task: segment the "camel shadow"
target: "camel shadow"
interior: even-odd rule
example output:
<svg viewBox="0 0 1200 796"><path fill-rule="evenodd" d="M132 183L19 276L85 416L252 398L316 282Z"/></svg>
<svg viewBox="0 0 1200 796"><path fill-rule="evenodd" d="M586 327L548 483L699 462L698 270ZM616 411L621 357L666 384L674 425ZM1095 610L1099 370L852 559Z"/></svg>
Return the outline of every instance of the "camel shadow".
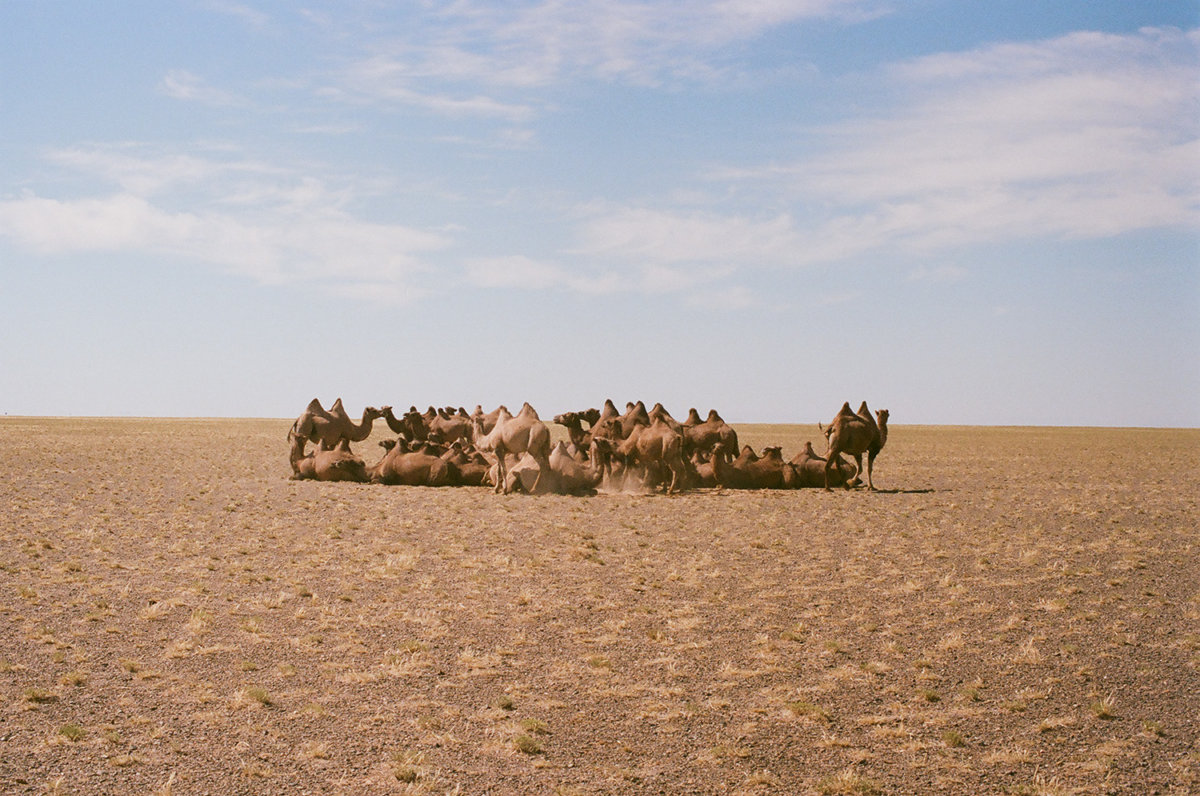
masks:
<svg viewBox="0 0 1200 796"><path fill-rule="evenodd" d="M891 489L876 489L875 492L879 494L925 494L934 493L936 490L932 488L906 489L893 488Z"/></svg>

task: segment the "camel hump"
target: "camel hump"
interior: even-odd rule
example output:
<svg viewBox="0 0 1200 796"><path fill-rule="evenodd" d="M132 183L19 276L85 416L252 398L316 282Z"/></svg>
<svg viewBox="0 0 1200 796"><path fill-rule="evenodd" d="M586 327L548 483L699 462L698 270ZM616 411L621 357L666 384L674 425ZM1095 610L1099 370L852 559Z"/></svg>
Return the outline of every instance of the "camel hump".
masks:
<svg viewBox="0 0 1200 796"><path fill-rule="evenodd" d="M307 412L323 412L324 410L322 404L318 398L313 398L309 403L306 409Z"/></svg>
<svg viewBox="0 0 1200 796"><path fill-rule="evenodd" d="M860 406L858 413L859 415L869 417L870 415L870 411L868 407L867 402L864 400Z"/></svg>
<svg viewBox="0 0 1200 796"><path fill-rule="evenodd" d="M709 413L707 418L708 422L719 423L723 423L724 421L715 409L710 409Z"/></svg>
<svg viewBox="0 0 1200 796"><path fill-rule="evenodd" d="M343 410L342 398L339 396L331 407L331 411L339 411Z"/></svg>

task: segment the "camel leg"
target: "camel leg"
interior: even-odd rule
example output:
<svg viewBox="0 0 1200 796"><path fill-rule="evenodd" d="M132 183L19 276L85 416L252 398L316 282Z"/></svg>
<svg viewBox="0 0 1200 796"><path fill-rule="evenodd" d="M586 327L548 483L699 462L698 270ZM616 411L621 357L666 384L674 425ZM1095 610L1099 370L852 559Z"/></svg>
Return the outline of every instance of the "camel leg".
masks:
<svg viewBox="0 0 1200 796"><path fill-rule="evenodd" d="M502 448L498 447L494 449L497 456L497 483L494 490L496 494L508 494L509 492L507 481L507 469L505 465L505 454Z"/></svg>
<svg viewBox="0 0 1200 796"><path fill-rule="evenodd" d="M855 453L854 456L856 462L857 470L860 474L862 471L862 453ZM851 484L852 479L846 479L844 487L847 491L853 488L852 482Z"/></svg>
<svg viewBox="0 0 1200 796"><path fill-rule="evenodd" d="M828 492L832 492L829 478L830 470L834 465L836 459L837 453L830 449L827 453L827 457L824 469L824 491Z"/></svg>
<svg viewBox="0 0 1200 796"><path fill-rule="evenodd" d="M867 473L868 489L871 491L875 491L875 487L873 485L872 475L873 471L873 463L877 453L876 451L869 451L867 461Z"/></svg>

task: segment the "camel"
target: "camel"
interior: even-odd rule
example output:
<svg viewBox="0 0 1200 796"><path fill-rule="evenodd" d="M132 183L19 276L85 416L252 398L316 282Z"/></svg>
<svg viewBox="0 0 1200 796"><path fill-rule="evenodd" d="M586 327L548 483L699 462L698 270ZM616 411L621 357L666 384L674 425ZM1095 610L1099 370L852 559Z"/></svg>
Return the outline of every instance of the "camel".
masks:
<svg viewBox="0 0 1200 796"><path fill-rule="evenodd" d="M676 420L663 405L659 402L649 411L648 416L652 421L657 418L668 424L673 430L682 435L683 431L683 425Z"/></svg>
<svg viewBox="0 0 1200 796"><path fill-rule="evenodd" d="M368 478L367 468L364 461L350 450L348 440L344 439L337 443L334 448L327 450L319 448L306 455L304 451L306 444L305 437L290 432L289 437L290 448L290 460L293 470L292 480L311 479L321 481L341 481L366 482Z"/></svg>
<svg viewBox="0 0 1200 796"><path fill-rule="evenodd" d="M630 436L621 443L617 450L619 457L625 461L627 467L635 462L644 469L643 482L645 486L651 486L666 478L662 468L667 468L671 475L667 490L669 496L687 483L686 470L682 454L682 436L677 432L661 417L656 417L652 423L634 425Z"/></svg>
<svg viewBox="0 0 1200 796"><path fill-rule="evenodd" d="M806 442L804 449L789 461L795 471L795 480L793 486L797 488L824 486L825 480L826 458L816 454L810 442ZM841 486L847 483L855 484L857 472L855 466L838 455L834 467L834 478L831 482L831 486Z"/></svg>
<svg viewBox="0 0 1200 796"><path fill-rule="evenodd" d="M643 402L639 400L635 403L627 403L626 412L619 419L621 439L628 439L633 432L634 428L638 426L651 426L651 419Z"/></svg>
<svg viewBox="0 0 1200 796"><path fill-rule="evenodd" d="M586 419L594 415L596 420L589 420L591 425L589 432L593 439L603 439L618 442L624 438L621 425L621 417L611 399L606 399L601 410L591 409L584 413L580 413L581 418Z"/></svg>
<svg viewBox="0 0 1200 796"><path fill-rule="evenodd" d="M716 466L713 460L714 454L695 450L690 457L691 469L694 473L695 483L700 487L714 488L719 485L716 474Z"/></svg>
<svg viewBox="0 0 1200 796"><path fill-rule="evenodd" d="M346 413L342 405L342 401L339 397L328 411L323 408L319 400L314 398L294 423L290 433L311 441L320 449L331 450L343 439L353 442L364 441L370 434L374 419L385 416L384 411L373 407L365 407L360 424L355 424ZM386 408L389 414L391 408Z"/></svg>
<svg viewBox="0 0 1200 796"><path fill-rule="evenodd" d="M593 494L601 479L601 469L594 465L586 467L582 455L572 455L566 443L560 440L551 451L548 459L549 467L558 475L561 491L566 494Z"/></svg>
<svg viewBox="0 0 1200 796"><path fill-rule="evenodd" d="M490 462L472 446L464 447L461 442L456 441L439 457L456 467L459 475L458 484L466 486L482 486L490 483L488 473L492 466Z"/></svg>
<svg viewBox="0 0 1200 796"><path fill-rule="evenodd" d="M507 406L501 405L490 412L484 413L481 405L477 405L476 409L470 416L473 428L477 417L482 423L483 431L486 435L492 431L501 412L508 413Z"/></svg>
<svg viewBox="0 0 1200 796"><path fill-rule="evenodd" d="M472 426L470 416L461 408L457 410L449 407L439 410L431 417L425 416L429 439L449 444L457 440L470 441Z"/></svg>
<svg viewBox="0 0 1200 796"><path fill-rule="evenodd" d="M415 407L411 407L401 420L394 423L389 420L389 426L398 434L406 433L413 439L427 439L435 442L450 443L456 440L470 441L471 420L463 408L456 410L452 407L437 409L431 406L422 414Z"/></svg>
<svg viewBox="0 0 1200 796"><path fill-rule="evenodd" d="M457 480L457 467L430 452L413 450L403 438L399 437L395 440L386 440L379 444L387 450L384 456L370 471L370 479L372 483L394 485L430 486L453 486Z"/></svg>
<svg viewBox="0 0 1200 796"><path fill-rule="evenodd" d="M570 411L555 416L552 421L567 428L568 437L572 443L582 450L586 450L591 445L592 437L591 431L583 428L584 413ZM596 413L597 420L599 416L598 410L588 410ZM591 421L594 426L595 421Z"/></svg>
<svg viewBox="0 0 1200 796"><path fill-rule="evenodd" d="M792 488L795 484L795 474L791 464L784 461L781 454L781 448L777 446L764 448L761 456L739 456L734 462L728 462L727 457L723 455L723 444L718 442L713 451L712 460L714 473L719 483L725 487L735 489L771 489Z"/></svg>
<svg viewBox="0 0 1200 796"><path fill-rule="evenodd" d="M834 468L838 455L843 453L853 456L858 468L857 472L862 473L862 454L867 452L867 477L868 489L874 491L872 476L873 462L886 443L889 412L885 409L875 413L878 420L872 418L865 400L857 413L852 412L847 401L830 424L828 434L829 446L825 468L825 490L830 491L829 471ZM845 488L851 488L851 484L847 481Z"/></svg>
<svg viewBox="0 0 1200 796"><path fill-rule="evenodd" d="M738 440L736 431L723 420L714 408L709 411L707 419L701 423L697 410L692 408L684 425L684 435L685 447L692 452L710 452L717 443L722 443L723 449L726 453L738 450Z"/></svg>
<svg viewBox="0 0 1200 796"><path fill-rule="evenodd" d="M514 416L501 406L492 432L486 432L482 412L472 417L474 432L473 441L478 450L493 452L497 459L496 491L507 494L510 490L506 475L505 457L510 454L518 456L527 452L540 462L547 461L550 450L550 435L548 427L541 421L533 407L526 402L519 413Z"/></svg>
<svg viewBox="0 0 1200 796"><path fill-rule="evenodd" d="M387 406L381 410L383 418L393 433L404 436L409 439L422 439L426 436L426 432L421 414L413 407L400 418L396 418L391 407Z"/></svg>

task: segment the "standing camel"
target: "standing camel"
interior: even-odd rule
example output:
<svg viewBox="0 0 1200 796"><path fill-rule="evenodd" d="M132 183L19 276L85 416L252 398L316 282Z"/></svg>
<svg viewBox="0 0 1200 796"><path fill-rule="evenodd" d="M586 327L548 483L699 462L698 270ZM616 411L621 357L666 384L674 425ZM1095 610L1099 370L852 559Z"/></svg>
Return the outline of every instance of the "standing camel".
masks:
<svg viewBox="0 0 1200 796"><path fill-rule="evenodd" d="M311 440L320 450L331 450L343 439L353 442L359 442L368 438L374 420L384 416L384 412L373 407L365 407L360 424L355 424L344 410L341 398L338 398L328 411L323 408L319 400L314 398L294 423L290 433L307 440Z"/></svg>
<svg viewBox="0 0 1200 796"><path fill-rule="evenodd" d="M541 421L533 407L526 402L515 417L502 405L491 432L485 432L483 413L472 416L474 444L480 451L493 451L497 459L498 475L495 490L506 494L511 490L506 478L506 455L511 454L518 457L527 452L540 463L547 463L550 451L550 429Z"/></svg>
<svg viewBox="0 0 1200 796"><path fill-rule="evenodd" d="M827 432L829 445L825 467L825 490L830 491L830 470L834 468L839 454L843 453L853 456L858 466L858 472L862 473L862 453L868 453L866 473L869 490L874 490L872 478L873 462L886 443L889 412L885 409L877 412L878 423L872 416L864 400L857 414L851 411L847 401L831 423ZM845 488L851 488L848 480Z"/></svg>

